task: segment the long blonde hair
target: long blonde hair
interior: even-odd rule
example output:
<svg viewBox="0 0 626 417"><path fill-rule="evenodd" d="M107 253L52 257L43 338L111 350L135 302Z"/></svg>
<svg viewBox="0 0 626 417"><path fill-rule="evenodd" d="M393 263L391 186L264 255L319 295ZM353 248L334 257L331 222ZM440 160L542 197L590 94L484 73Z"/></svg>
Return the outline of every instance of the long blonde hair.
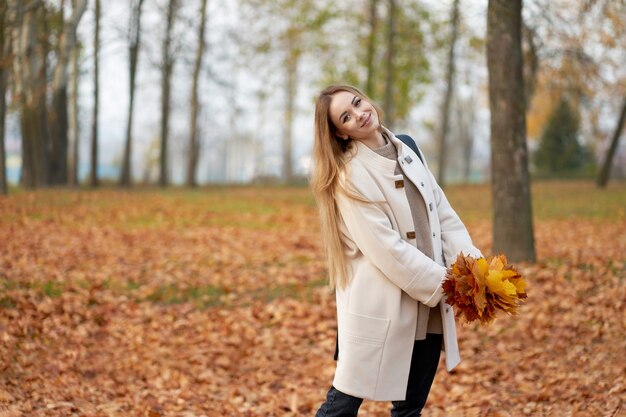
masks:
<svg viewBox="0 0 626 417"><path fill-rule="evenodd" d="M350 198L365 202L370 202L353 190L348 189L340 183L340 176L345 170L350 157L350 152L353 148L353 140L340 138L336 127L330 119L329 109L333 94L342 91L350 92L371 103L378 113L381 127L383 114L381 107L355 87L348 85L331 85L321 91L316 101L315 112L315 134L313 154L313 170L311 178L311 188L316 199L320 215L322 238L329 271L329 284L331 288L344 288L349 282L348 267L339 229L340 217L336 201L337 193L343 193Z"/></svg>

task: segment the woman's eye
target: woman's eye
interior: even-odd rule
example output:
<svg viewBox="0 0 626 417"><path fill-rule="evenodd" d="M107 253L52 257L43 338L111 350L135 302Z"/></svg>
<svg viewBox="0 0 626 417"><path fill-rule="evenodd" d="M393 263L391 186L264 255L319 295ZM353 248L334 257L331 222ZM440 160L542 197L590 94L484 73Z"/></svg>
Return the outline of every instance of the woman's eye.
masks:
<svg viewBox="0 0 626 417"><path fill-rule="evenodd" d="M349 120L349 116L345 116L342 122L345 123Z"/></svg>
<svg viewBox="0 0 626 417"><path fill-rule="evenodd" d="M360 105L361 101L360 97L359 100L358 98L355 102L355 106L358 107Z"/></svg>

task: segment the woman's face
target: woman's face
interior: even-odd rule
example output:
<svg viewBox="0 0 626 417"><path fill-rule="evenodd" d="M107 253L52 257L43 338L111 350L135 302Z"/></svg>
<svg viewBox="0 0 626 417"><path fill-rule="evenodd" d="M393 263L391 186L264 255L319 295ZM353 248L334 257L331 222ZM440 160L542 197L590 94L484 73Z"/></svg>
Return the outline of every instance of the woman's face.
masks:
<svg viewBox="0 0 626 417"><path fill-rule="evenodd" d="M340 91L332 95L329 111L330 118L336 129L339 136L343 139L363 140L373 137L380 126L379 116L372 104L359 96L347 91Z"/></svg>

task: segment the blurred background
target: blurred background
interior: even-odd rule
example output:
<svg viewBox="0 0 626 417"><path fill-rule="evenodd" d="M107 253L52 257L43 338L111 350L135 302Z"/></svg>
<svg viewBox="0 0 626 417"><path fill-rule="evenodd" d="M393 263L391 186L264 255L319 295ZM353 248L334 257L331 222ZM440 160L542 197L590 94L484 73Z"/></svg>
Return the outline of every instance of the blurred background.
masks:
<svg viewBox="0 0 626 417"><path fill-rule="evenodd" d="M33 189L53 185L97 185L103 182L128 186L141 183L182 184L305 182L311 162L314 99L318 91L330 83L350 83L364 90L385 109L387 125L396 132L413 135L442 183L487 182L490 174L488 71L485 60L487 1L381 0L220 0L48 0L44 1L2 0L0 108L3 170L1 182ZM612 164L611 177L626 177L626 147L619 143L620 116L626 108L626 6L623 0L533 0L524 2L522 27L528 147L531 175L543 178L597 178L604 164Z"/></svg>
<svg viewBox="0 0 626 417"><path fill-rule="evenodd" d="M383 107L388 128L415 138L444 192L483 254L505 254L529 282L529 297L517 317L503 317L492 325L458 324L462 363L451 375L441 365L428 401L428 414L433 417L626 416L626 344L623 313L626 309L626 144L622 134L626 110L626 0L395 0L0 0L0 195L0 242L0 416L83 416L296 417L313 414L322 402L335 370L336 304L328 279L315 199L306 183L312 163L314 98L329 83L350 83L362 89ZM367 401L358 414L363 417L388 415L389 403Z"/></svg>

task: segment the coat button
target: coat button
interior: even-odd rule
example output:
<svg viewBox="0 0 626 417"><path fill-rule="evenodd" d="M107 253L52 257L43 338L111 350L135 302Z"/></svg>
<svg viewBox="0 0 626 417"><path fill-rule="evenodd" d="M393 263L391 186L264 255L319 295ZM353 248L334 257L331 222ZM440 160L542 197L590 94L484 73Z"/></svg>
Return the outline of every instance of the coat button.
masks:
<svg viewBox="0 0 626 417"><path fill-rule="evenodd" d="M420 184L423 188L424 186L424 182L420 182Z"/></svg>
<svg viewBox="0 0 626 417"><path fill-rule="evenodd" d="M404 186L404 181L402 180L396 180L395 183L395 188L403 188Z"/></svg>
<svg viewBox="0 0 626 417"><path fill-rule="evenodd" d="M446 308L445 311L447 314L449 312L449 308Z"/></svg>
<svg viewBox="0 0 626 417"><path fill-rule="evenodd" d="M432 235L433 237L434 239L436 235L434 231Z"/></svg>
<svg viewBox="0 0 626 417"><path fill-rule="evenodd" d="M432 211L433 210L433 206L431 201L429 204L429 210Z"/></svg>

